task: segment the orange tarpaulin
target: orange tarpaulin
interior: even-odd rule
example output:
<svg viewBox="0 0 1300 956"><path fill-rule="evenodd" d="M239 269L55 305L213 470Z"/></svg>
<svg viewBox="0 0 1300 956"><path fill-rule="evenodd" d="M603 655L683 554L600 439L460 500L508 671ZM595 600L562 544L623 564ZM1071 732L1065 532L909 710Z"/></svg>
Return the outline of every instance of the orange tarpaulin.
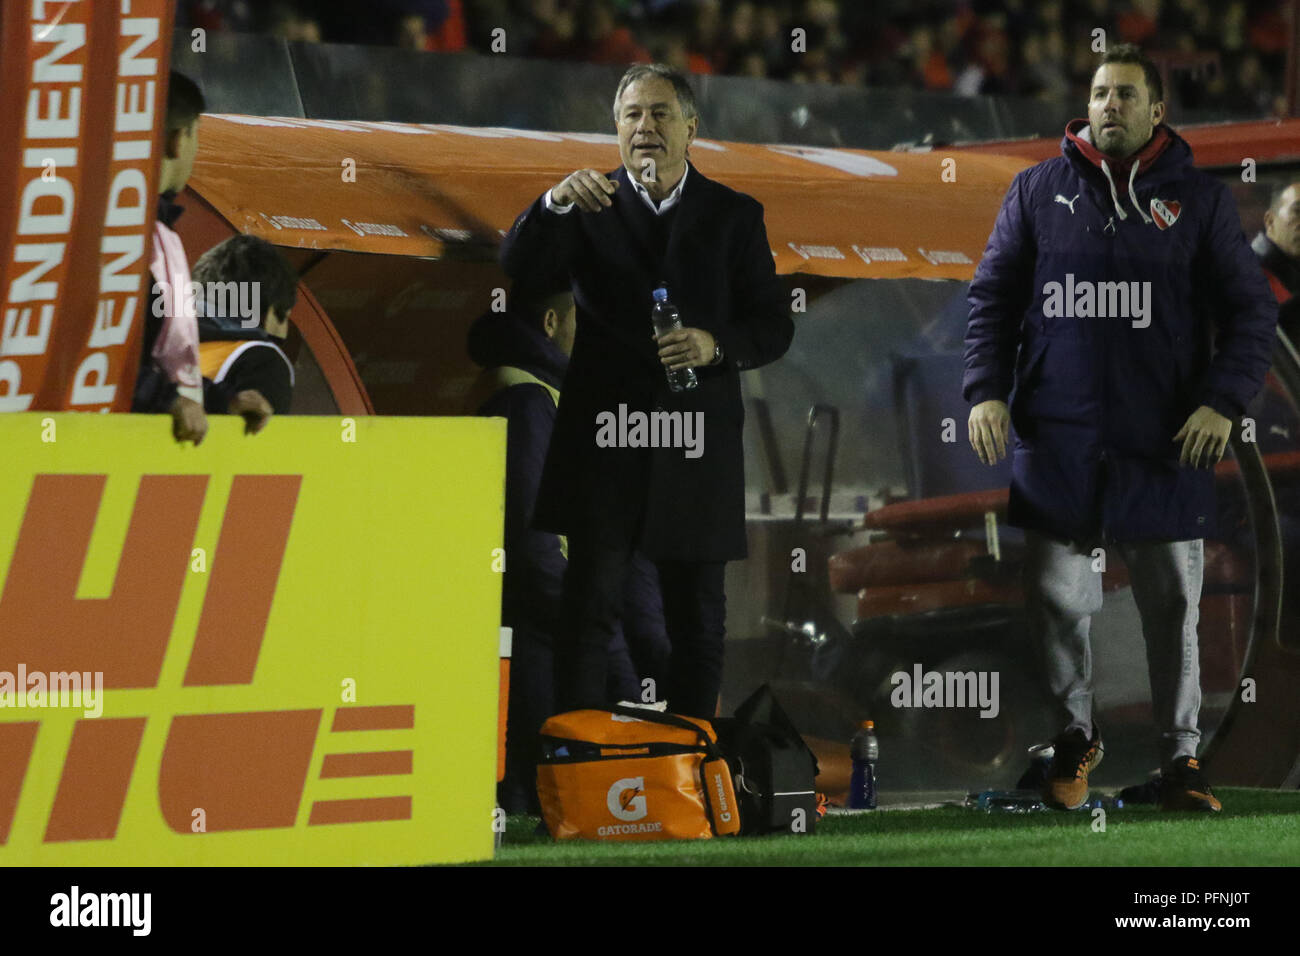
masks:
<svg viewBox="0 0 1300 956"><path fill-rule="evenodd" d="M521 211L572 170L589 166L606 172L620 165L614 134L570 134L419 124L321 121L209 114L202 119L199 156L190 186L237 229L288 246L440 258L455 243L495 244ZM768 234L778 272L845 277L969 279L981 255L1010 179L1028 163L1020 159L942 151L922 154L743 144L696 140L690 158L701 172L764 203Z"/></svg>

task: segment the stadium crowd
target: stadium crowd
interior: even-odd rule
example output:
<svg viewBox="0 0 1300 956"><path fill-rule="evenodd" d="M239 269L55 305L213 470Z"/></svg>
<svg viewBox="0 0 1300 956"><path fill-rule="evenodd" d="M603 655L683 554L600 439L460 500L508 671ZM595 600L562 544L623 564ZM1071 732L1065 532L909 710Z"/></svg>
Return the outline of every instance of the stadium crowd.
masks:
<svg viewBox="0 0 1300 956"><path fill-rule="evenodd" d="M507 54L597 63L666 62L690 73L730 75L856 86L903 87L968 95L991 94L1081 100L1096 56L1093 30L1106 30L1107 42L1134 42L1167 61L1182 106L1229 108L1254 115L1281 114L1286 45L1290 31L1281 0L1000 0L886 0L869 4L836 0L372 0L362 18L350 0L281 0L266 4L240 0L181 0L177 24L188 29L263 31L295 41L385 44L432 51L499 52L502 38ZM792 29L804 29L804 49L792 51Z"/></svg>

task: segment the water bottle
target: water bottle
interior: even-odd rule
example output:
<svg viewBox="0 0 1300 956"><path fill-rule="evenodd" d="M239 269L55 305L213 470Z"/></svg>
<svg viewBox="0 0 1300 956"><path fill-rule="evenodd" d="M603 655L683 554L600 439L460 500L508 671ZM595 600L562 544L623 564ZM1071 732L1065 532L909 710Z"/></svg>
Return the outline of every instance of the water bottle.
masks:
<svg viewBox="0 0 1300 956"><path fill-rule="evenodd" d="M677 308L668 299L667 286L661 285L653 291L654 303L652 309L651 318L656 337L683 328ZM698 384L694 369L688 368L678 370L666 369L670 389L675 393L696 388Z"/></svg>
<svg viewBox="0 0 1300 956"><path fill-rule="evenodd" d="M1031 813L1049 809L1039 790L1018 788L1011 790L990 790L968 794L965 803L966 807L982 810L986 812L1019 813ZM1080 809L1089 810L1101 808L1107 810L1120 809L1124 808L1124 800L1118 797L1091 796Z"/></svg>
<svg viewBox="0 0 1300 956"><path fill-rule="evenodd" d="M876 777L876 764L879 753L878 741L874 731L874 722L869 720L863 722L851 740L850 747L852 762L852 772L848 803L849 809L873 809L877 807Z"/></svg>
<svg viewBox="0 0 1300 956"><path fill-rule="evenodd" d="M1013 790L988 790L968 795L966 805L987 812L1027 813L1048 810L1039 790L1018 788Z"/></svg>
<svg viewBox="0 0 1300 956"><path fill-rule="evenodd" d="M1016 789L1025 790L1040 790L1049 779L1051 762L1054 754L1054 746L1050 743L1036 745L1029 748L1029 766L1017 782Z"/></svg>

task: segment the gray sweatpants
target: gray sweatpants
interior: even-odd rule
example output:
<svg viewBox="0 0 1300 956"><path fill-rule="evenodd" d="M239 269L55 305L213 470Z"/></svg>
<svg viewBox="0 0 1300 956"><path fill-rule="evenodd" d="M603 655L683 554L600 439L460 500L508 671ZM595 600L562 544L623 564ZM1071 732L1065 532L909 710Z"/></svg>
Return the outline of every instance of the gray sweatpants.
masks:
<svg viewBox="0 0 1300 956"><path fill-rule="evenodd" d="M1197 631L1204 559L1203 540L1104 545L1108 561L1118 554L1128 567L1133 595L1141 617L1161 760L1165 764L1180 756L1195 755L1200 736L1197 724L1201 698ZM1064 731L1076 727L1092 737L1092 663L1089 633L1091 617L1102 608L1102 574L1095 570L1094 548L1103 547L1099 542L1066 544L1027 530L1025 577L1027 610L1031 635L1041 646L1050 691L1059 705L1059 725Z"/></svg>

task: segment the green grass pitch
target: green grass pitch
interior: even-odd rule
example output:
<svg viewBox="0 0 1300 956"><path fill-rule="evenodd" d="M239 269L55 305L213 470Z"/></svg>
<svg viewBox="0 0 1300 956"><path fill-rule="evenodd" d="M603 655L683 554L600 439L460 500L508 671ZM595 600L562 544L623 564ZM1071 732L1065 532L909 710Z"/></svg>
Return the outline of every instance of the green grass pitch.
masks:
<svg viewBox="0 0 1300 956"><path fill-rule="evenodd" d="M492 865L537 866L811 866L1295 866L1300 864L1300 792L1216 787L1225 809L1219 814L1163 813L1151 806L1131 806L1106 812L1104 833L1095 831L1093 811L1006 814L951 807L921 810L895 810L828 816L811 836L777 835L763 837L641 843L556 842L534 833L539 819L526 816L509 817L503 843Z"/></svg>

